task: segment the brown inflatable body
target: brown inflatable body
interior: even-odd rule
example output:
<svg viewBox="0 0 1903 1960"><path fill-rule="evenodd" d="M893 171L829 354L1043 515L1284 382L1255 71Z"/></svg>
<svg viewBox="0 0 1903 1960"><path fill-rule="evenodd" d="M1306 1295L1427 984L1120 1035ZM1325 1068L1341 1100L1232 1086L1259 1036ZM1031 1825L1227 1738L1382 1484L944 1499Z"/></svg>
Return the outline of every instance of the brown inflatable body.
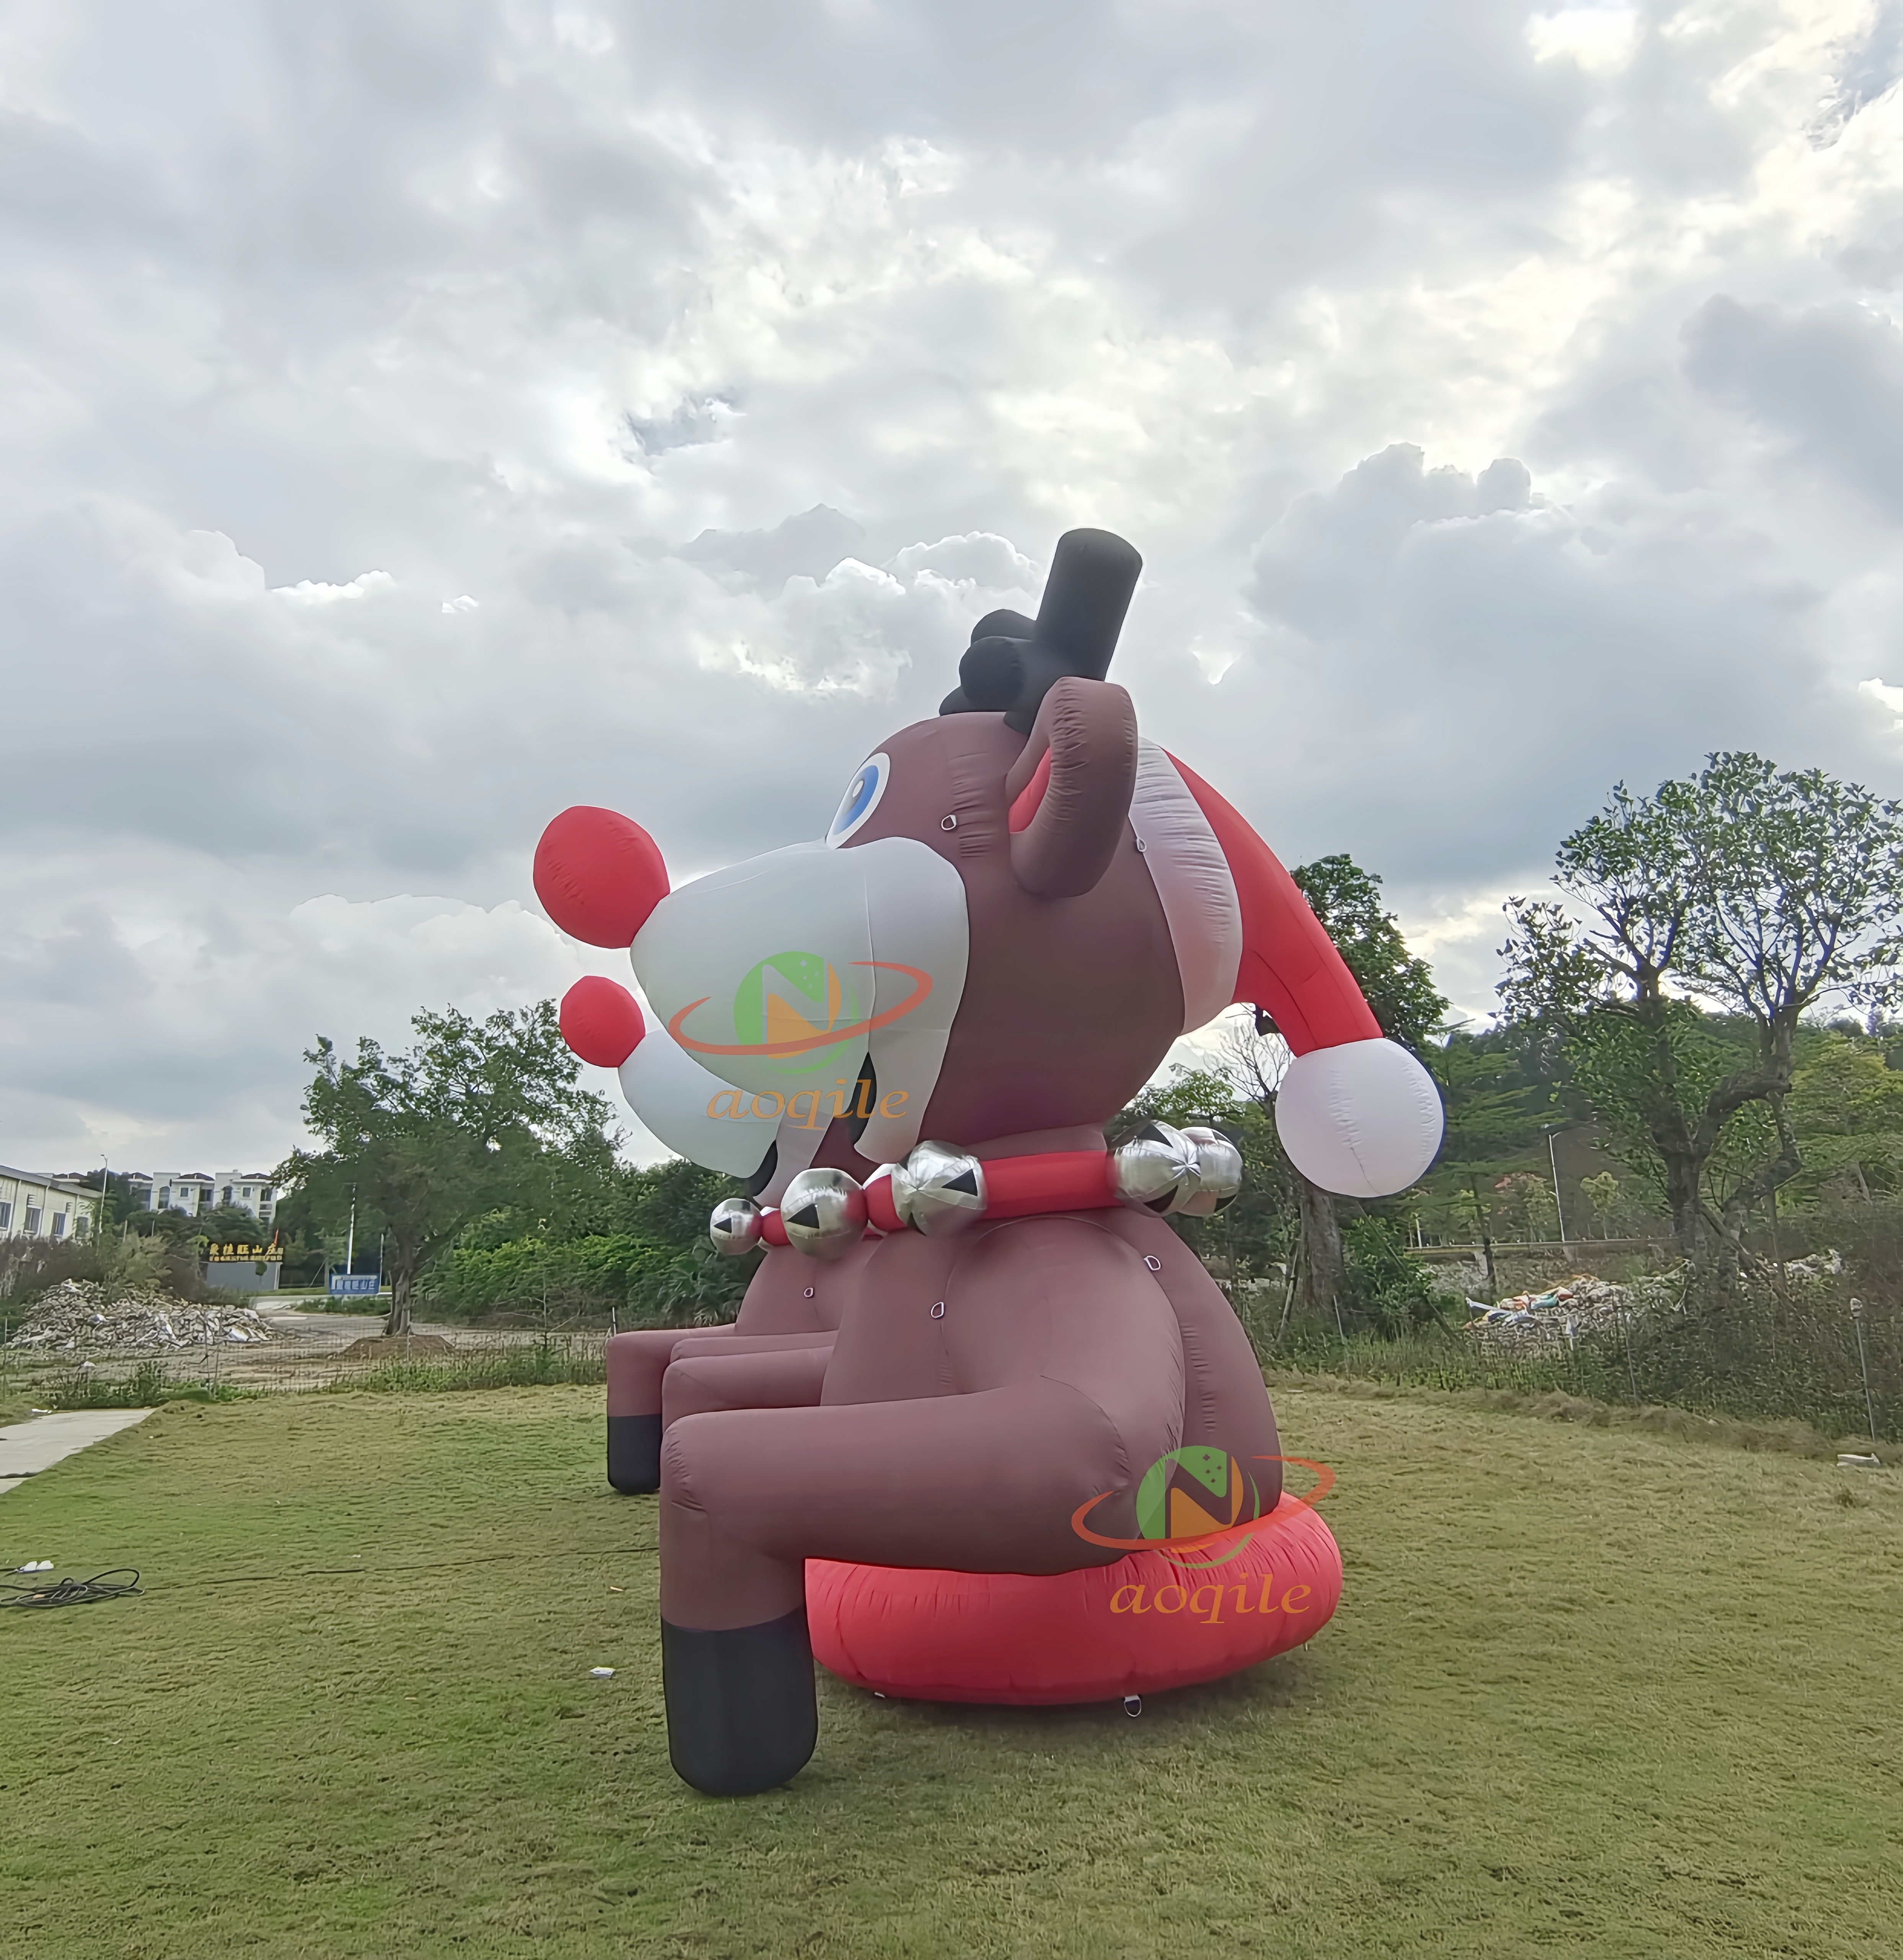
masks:
<svg viewBox="0 0 1903 1960"><path fill-rule="evenodd" d="M786 1246L767 1252L732 1328L630 1332L608 1344L610 1472L618 1488L659 1491L662 1644L671 1752L678 1772L701 1791L739 1793L783 1783L809 1758L817 1735L805 1562L1040 1575L1107 1564L1122 1554L1079 1536L1078 1507L1110 1492L1091 1521L1104 1536L1132 1535L1138 1481L1167 1452L1198 1444L1256 1464L1263 1511L1280 1496L1276 1421L1247 1340L1222 1293L1165 1222L1138 1211L1102 1208L976 1223L958 1236L869 1236L830 1263ZM894 734L877 805L847 848L901 837L926 846L955 869L963 892L969 951L954 1021L916 1131L985 1159L1104 1148L1104 1125L1153 1074L1179 1033L1209 1018L1208 959L1187 943L1196 929L1132 826L1140 745L1129 697L1101 676L1129 584L1094 654L1050 656L1029 621L1006 619L1017 654L982 628L964 670L967 687L1009 702L987 711L956 695L939 718ZM1306 1047L1386 1047L1353 982L1280 867L1220 800L1187 773L1230 865L1239 944L1214 956ZM538 858L538 887L560 924L605 875L568 834ZM834 1119L812 1161L866 1179L878 1166L856 1148L862 1121ZM1251 958L1274 982L1251 986Z"/></svg>

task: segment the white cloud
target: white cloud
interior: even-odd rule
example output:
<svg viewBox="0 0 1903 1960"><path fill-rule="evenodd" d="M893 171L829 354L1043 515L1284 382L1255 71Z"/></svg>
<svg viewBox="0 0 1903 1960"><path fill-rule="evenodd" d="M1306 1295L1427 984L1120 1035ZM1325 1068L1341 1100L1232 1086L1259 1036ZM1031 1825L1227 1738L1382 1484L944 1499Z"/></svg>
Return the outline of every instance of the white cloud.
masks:
<svg viewBox="0 0 1903 1960"><path fill-rule="evenodd" d="M581 956L533 920L527 859L543 822L568 802L617 803L650 826L681 876L819 829L851 767L895 724L934 711L976 619L997 606L1031 611L1057 533L1079 523L1122 530L1147 561L1117 663L1148 729L1237 799L1291 862L1345 848L1378 871L1463 1006L1485 1007L1499 893L1528 887L1617 776L1651 781L1735 743L1896 785L1885 662L1903 623L1896 564L1903 404L1903 145L1892 0L1774 0L1691 11L1431 0L1087 11L929 5L419 9L212 0L180 17L116 5L14 8L0 27L0 236L10 305L0 336L0 570L9 598L0 631L0 1156L63 1166L91 1147L262 1161L295 1141L298 1052L316 1030L399 1039L414 1007L555 991ZM996 58L1041 33L1063 62Z"/></svg>
<svg viewBox="0 0 1903 1960"><path fill-rule="evenodd" d="M1631 7L1564 7L1553 12L1533 14L1527 23L1527 39L1536 59L1543 62L1565 57L1591 71L1612 71L1623 67L1631 58L1639 37L1640 22L1638 8Z"/></svg>
<svg viewBox="0 0 1903 1960"><path fill-rule="evenodd" d="M933 543L908 546L894 556L891 568L904 575L930 572L961 586L985 588L995 592L1031 592L1042 581L1038 567L1018 552L1009 539L986 531L942 539Z"/></svg>
<svg viewBox="0 0 1903 1960"><path fill-rule="evenodd" d="M1859 691L1869 695L1897 718L1892 727L1892 733L1903 733L1903 688L1887 684L1880 679L1873 678L1859 682Z"/></svg>
<svg viewBox="0 0 1903 1960"><path fill-rule="evenodd" d="M272 588L273 596L297 605L329 605L342 601L357 600L395 583L389 574L373 569L345 584L332 584L307 579L299 581L295 585ZM453 609L446 603L444 611Z"/></svg>

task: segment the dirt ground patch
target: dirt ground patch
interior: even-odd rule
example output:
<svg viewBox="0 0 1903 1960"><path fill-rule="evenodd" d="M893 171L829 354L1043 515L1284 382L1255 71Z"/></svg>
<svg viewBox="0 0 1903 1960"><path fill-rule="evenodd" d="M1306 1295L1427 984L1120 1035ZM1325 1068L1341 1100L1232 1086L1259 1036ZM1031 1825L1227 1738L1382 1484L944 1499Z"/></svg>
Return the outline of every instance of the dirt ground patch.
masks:
<svg viewBox="0 0 1903 1960"><path fill-rule="evenodd" d="M342 1350L341 1359L406 1359L411 1357L449 1354L453 1351L453 1344L445 1336L436 1335L361 1337Z"/></svg>

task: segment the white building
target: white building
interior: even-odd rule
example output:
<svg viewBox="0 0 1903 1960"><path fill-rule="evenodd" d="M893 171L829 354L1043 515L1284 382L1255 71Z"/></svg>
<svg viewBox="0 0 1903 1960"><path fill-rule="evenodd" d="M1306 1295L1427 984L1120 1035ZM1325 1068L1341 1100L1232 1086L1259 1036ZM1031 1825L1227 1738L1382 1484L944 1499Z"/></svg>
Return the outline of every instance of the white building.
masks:
<svg viewBox="0 0 1903 1960"><path fill-rule="evenodd" d="M0 1239L40 1238L60 1242L70 1236L89 1236L95 1223L98 1197L71 1179L33 1174L0 1163Z"/></svg>
<svg viewBox="0 0 1903 1960"><path fill-rule="evenodd" d="M262 1227L271 1225L277 1192L264 1172L247 1173L234 1170L219 1174L214 1180L213 1204L241 1209L256 1218Z"/></svg>
<svg viewBox="0 0 1903 1960"><path fill-rule="evenodd" d="M134 1204L148 1211L175 1210L194 1218L214 1208L228 1206L246 1211L265 1227L272 1223L276 1200L281 1193L266 1172L246 1172L234 1169L211 1176L201 1172L125 1173Z"/></svg>
<svg viewBox="0 0 1903 1960"><path fill-rule="evenodd" d="M211 1208L215 1181L202 1172L153 1172L146 1188L147 1209L153 1211L174 1210L195 1218L202 1211Z"/></svg>

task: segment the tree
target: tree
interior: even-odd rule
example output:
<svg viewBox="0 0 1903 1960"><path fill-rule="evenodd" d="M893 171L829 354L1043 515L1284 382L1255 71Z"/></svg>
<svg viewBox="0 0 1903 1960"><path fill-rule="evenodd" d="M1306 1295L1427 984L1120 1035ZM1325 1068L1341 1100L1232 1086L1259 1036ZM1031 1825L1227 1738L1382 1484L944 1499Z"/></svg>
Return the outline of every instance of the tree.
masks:
<svg viewBox="0 0 1903 1960"><path fill-rule="evenodd" d="M1355 979L1384 1033L1432 1064L1434 1039L1444 1023L1448 1004L1434 987L1431 968L1409 950L1396 921L1382 904L1380 880L1343 853L1296 867L1291 873ZM1288 1165L1286 1172L1298 1211L1300 1233L1298 1299L1304 1312L1319 1316L1330 1312L1347 1285L1347 1265L1336 1199ZM1254 1027L1233 1023L1225 1039L1226 1061L1237 1079L1265 1111L1272 1110L1289 1056L1266 1015L1259 1011Z"/></svg>
<svg viewBox="0 0 1903 1960"><path fill-rule="evenodd" d="M1345 1285L1345 1259L1334 1198L1302 1176L1281 1148L1273 1120L1276 1099L1291 1057L1285 1042L1260 1010L1253 1023L1246 1016L1230 1020L1224 1030L1223 1051L1225 1068L1261 1114L1263 1133L1276 1164L1276 1182L1285 1193L1295 1218L1292 1278L1304 1314L1321 1317L1333 1312Z"/></svg>
<svg viewBox="0 0 1903 1960"><path fill-rule="evenodd" d="M1552 1189L1545 1179L1533 1172L1516 1171L1500 1179L1495 1187L1495 1204L1516 1223L1528 1245L1551 1239L1557 1219Z"/></svg>
<svg viewBox="0 0 1903 1960"><path fill-rule="evenodd" d="M709 1216L720 1201L744 1194L743 1182L678 1157L640 1169L570 1152L560 1162L573 1175L554 1179L552 1195L534 1189L532 1202L504 1204L471 1221L419 1284L419 1297L456 1309L541 1306L545 1317L556 1306L564 1313L631 1313L637 1321L682 1325L733 1318L758 1259L718 1256L709 1239Z"/></svg>
<svg viewBox="0 0 1903 1960"><path fill-rule="evenodd" d="M335 1231L344 1225L354 1197L359 1237L385 1230L393 1297L389 1332L408 1332L411 1292L423 1265L477 1217L510 1205L546 1211L559 1205L576 1163L597 1163L607 1151L605 1102L578 1086L579 1065L561 1039L552 1001L475 1019L454 1008L417 1013L411 1023L418 1040L409 1052L387 1055L369 1038L359 1039L355 1060L345 1061L326 1036L304 1058L317 1071L303 1097L307 1125L323 1147L294 1153L273 1174L279 1185L297 1187L317 1220Z"/></svg>
<svg viewBox="0 0 1903 1960"><path fill-rule="evenodd" d="M1800 1195L1818 1196L1830 1186L1844 1197L1870 1203L1879 1195L1892 1198L1903 1182L1903 1073L1889 1066L1879 1043L1860 1033L1834 1029L1812 1032L1808 1055L1800 1044L1787 1107L1806 1159Z"/></svg>
<svg viewBox="0 0 1903 1960"><path fill-rule="evenodd" d="M1562 1118L1564 1059L1557 1039L1531 1038L1527 1028L1511 1026L1478 1032L1457 1027L1431 1059L1445 1108L1445 1132L1436 1164L1422 1182L1430 1201L1424 1208L1437 1230L1482 1246L1489 1293L1498 1287L1492 1243L1507 1223L1500 1214L1501 1181L1517 1171L1536 1170L1543 1177L1548 1158L1544 1126Z"/></svg>
<svg viewBox="0 0 1903 1960"><path fill-rule="evenodd" d="M1383 1335L1392 1338L1431 1324L1446 1324L1441 1299L1426 1265L1409 1254L1403 1229L1393 1219L1371 1215L1350 1220L1342 1230L1347 1250L1346 1279L1352 1303Z"/></svg>
<svg viewBox="0 0 1903 1960"><path fill-rule="evenodd" d="M1815 770L1781 773L1760 756L1736 752L1713 754L1696 778L1665 783L1649 798L1617 785L1604 810L1560 845L1553 881L1561 897L1510 899L1507 978L1498 989L1510 1015L1559 1029L1571 1053L1575 1079L1641 1172L1657 1179L1684 1254L1735 1266L1749 1214L1803 1168L1787 1105L1800 1020L1829 997L1876 1010L1895 998L1903 915L1903 806Z"/></svg>
<svg viewBox="0 0 1903 1960"><path fill-rule="evenodd" d="M1618 1179L1609 1171L1582 1179L1580 1188L1589 1201L1599 1237L1606 1239L1616 1235L1610 1228L1616 1221L1623 1195Z"/></svg>
<svg viewBox="0 0 1903 1960"><path fill-rule="evenodd" d="M709 1245L709 1223L713 1208L723 1200L745 1195L745 1182L680 1157L672 1157L640 1169L621 1171L612 1198L613 1227L684 1252ZM751 1265L729 1258L726 1265L751 1277Z"/></svg>
<svg viewBox="0 0 1903 1960"><path fill-rule="evenodd" d="M199 1241L268 1243L273 1235L270 1228L262 1225L256 1217L237 1205L205 1208L190 1223L194 1236Z"/></svg>
<svg viewBox="0 0 1903 1960"><path fill-rule="evenodd" d="M100 1234L119 1229L124 1222L145 1210L144 1195L134 1190L129 1176L119 1172L108 1172L104 1176L103 1204L94 1204L100 1214L96 1230ZM62 1173L62 1180L78 1185L82 1191L97 1199L101 1193L102 1170L97 1166ZM75 1220L75 1230L82 1236L91 1236L93 1229L85 1225L86 1214Z"/></svg>
<svg viewBox="0 0 1903 1960"><path fill-rule="evenodd" d="M1365 870L1343 853L1295 867L1291 875L1348 966L1384 1033L1431 1065L1449 1005L1436 988L1428 963L1411 953L1395 918L1382 904L1380 876Z"/></svg>

